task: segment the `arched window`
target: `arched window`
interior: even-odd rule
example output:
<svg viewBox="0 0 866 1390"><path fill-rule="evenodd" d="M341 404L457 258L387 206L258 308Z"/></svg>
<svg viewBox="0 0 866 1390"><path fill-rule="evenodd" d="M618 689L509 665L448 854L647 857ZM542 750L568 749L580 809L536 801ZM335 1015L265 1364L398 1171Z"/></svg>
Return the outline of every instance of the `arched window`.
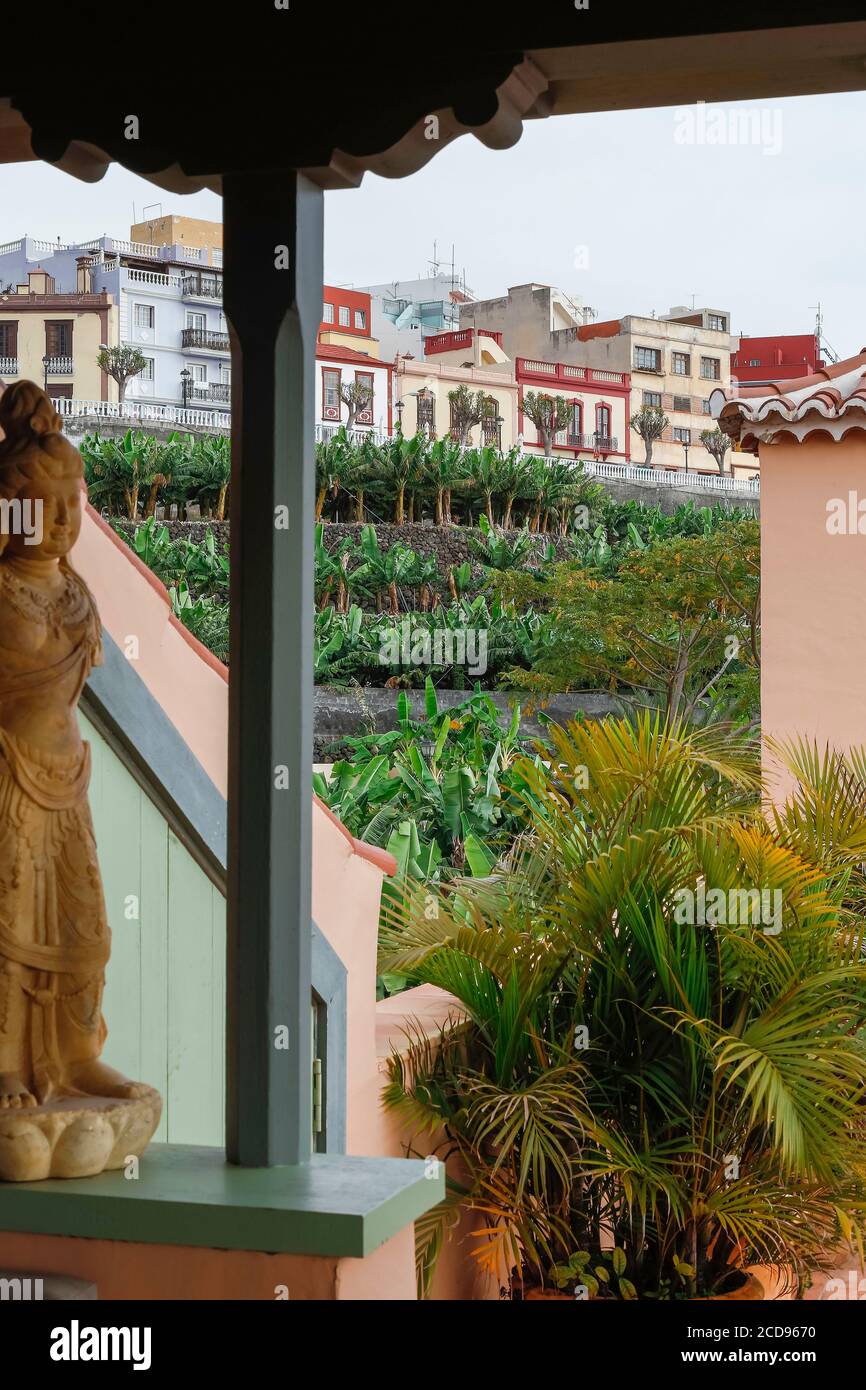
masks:
<svg viewBox="0 0 866 1390"><path fill-rule="evenodd" d="M571 414L567 430L567 443L574 447L580 447L583 443L583 403L575 399L571 404Z"/></svg>
<svg viewBox="0 0 866 1390"><path fill-rule="evenodd" d="M610 405L599 403L596 407L596 436L595 447L611 449L611 434L612 422Z"/></svg>
<svg viewBox="0 0 866 1390"><path fill-rule="evenodd" d="M481 440L482 446L489 445L501 450L502 444L502 418L499 413L499 403L493 395L487 395L483 403L483 414L481 424Z"/></svg>

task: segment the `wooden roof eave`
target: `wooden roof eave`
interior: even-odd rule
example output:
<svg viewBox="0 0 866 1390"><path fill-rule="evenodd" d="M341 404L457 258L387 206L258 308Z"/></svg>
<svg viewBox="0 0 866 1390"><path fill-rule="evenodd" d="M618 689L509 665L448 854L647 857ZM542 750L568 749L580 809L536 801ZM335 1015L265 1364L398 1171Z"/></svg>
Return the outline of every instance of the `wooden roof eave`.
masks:
<svg viewBox="0 0 866 1390"><path fill-rule="evenodd" d="M683 24L677 15L654 25L656 37L635 31L620 38L595 15L574 13L571 31L583 41L544 47L541 19L525 18L522 31L537 41L520 49L473 47L471 39L444 63L435 51L409 90L395 86L387 102L371 100L365 79L355 90L350 70L323 92L313 67L287 68L285 85L275 91L243 72L233 74L233 116L204 132L185 116L183 89L153 96L152 104L142 101L142 139L127 144L121 131L129 92L85 89L75 102L55 98L44 80L14 100L0 97L0 163L40 158L85 181L98 181L114 160L168 192L221 191L221 174L255 169L298 169L325 189L357 186L367 171L394 178L414 173L457 137L470 132L491 148L505 148L519 140L524 120L559 114L755 99L863 89L866 21L846 19L799 25L792 12L777 26L736 28L737 16L728 14L727 29L698 33L658 32ZM428 115L439 117L439 139L427 138Z"/></svg>

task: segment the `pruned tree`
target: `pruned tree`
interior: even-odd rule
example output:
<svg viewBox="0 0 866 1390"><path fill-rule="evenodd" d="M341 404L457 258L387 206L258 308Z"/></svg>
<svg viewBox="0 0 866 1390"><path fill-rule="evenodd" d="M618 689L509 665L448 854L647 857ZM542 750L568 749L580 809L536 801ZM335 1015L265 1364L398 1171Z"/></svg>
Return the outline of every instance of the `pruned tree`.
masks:
<svg viewBox="0 0 866 1390"><path fill-rule="evenodd" d="M96 360L98 366L117 382L119 402L123 402L128 381L143 371L147 365L147 360L137 347L119 346L112 347L102 346L99 350Z"/></svg>
<svg viewBox="0 0 866 1390"><path fill-rule="evenodd" d="M485 392L480 390L474 393L464 384L448 392L451 409L451 434L462 447L467 445L471 429L480 423L487 412L487 398Z"/></svg>
<svg viewBox="0 0 866 1390"><path fill-rule="evenodd" d="M573 405L560 395L555 397L542 393L526 391L523 398L523 413L535 427L541 439L545 455L552 456L556 434L567 428L572 416Z"/></svg>
<svg viewBox="0 0 866 1390"><path fill-rule="evenodd" d="M630 418L629 425L643 440L645 448L645 463L647 467L651 466L653 443L660 438L663 432L669 423L669 419L661 407L645 405Z"/></svg>
<svg viewBox="0 0 866 1390"><path fill-rule="evenodd" d="M720 428L716 427L712 430L708 429L701 432L700 439L707 451L714 459L720 474L724 473L725 469L724 464L725 456L731 444L730 438Z"/></svg>
<svg viewBox="0 0 866 1390"><path fill-rule="evenodd" d="M348 408L348 415L345 425L347 432L353 430L358 413L368 409L373 399L373 387L371 382L355 380L351 382L341 383L339 391L341 401Z"/></svg>

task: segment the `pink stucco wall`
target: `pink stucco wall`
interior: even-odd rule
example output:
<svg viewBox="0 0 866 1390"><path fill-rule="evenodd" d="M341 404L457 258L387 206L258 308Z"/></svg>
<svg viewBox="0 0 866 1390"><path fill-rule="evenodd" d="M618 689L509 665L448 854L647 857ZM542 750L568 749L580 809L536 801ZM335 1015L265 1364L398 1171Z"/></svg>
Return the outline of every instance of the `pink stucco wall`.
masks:
<svg viewBox="0 0 866 1390"><path fill-rule="evenodd" d="M804 443L784 442L761 446L762 618L762 725L764 733L783 740L798 735L845 747L866 741L866 535L830 535L827 529L827 503L832 498L848 499L849 490L866 499L866 443L860 434L837 443L816 437Z"/></svg>
<svg viewBox="0 0 866 1390"><path fill-rule="evenodd" d="M182 736L206 772L225 797L227 789L228 688L223 666L190 643L188 634L173 621L167 593L158 580L140 563L129 548L91 508L85 510L80 537L70 557L73 564L93 592L104 627L133 663L134 668Z"/></svg>
<svg viewBox="0 0 866 1390"><path fill-rule="evenodd" d="M65 1274L96 1283L99 1300L221 1300L272 1301L287 1297L291 1301L413 1301L415 1297L412 1229L402 1230L364 1258L330 1258L215 1249L20 1233L0 1232L0 1267L25 1274Z"/></svg>

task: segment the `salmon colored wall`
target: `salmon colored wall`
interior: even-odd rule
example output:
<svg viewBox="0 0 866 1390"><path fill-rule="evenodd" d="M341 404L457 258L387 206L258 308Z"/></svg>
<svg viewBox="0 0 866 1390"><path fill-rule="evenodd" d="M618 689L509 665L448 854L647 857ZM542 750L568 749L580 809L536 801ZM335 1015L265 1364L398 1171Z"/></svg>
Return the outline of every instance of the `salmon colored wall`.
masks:
<svg viewBox="0 0 866 1390"><path fill-rule="evenodd" d="M397 1234L365 1258L325 1258L26 1234L0 1233L0 1268L27 1274L62 1274L95 1282L99 1300L276 1300L279 1286L286 1286L289 1300L414 1300L414 1264L412 1227Z"/></svg>
<svg viewBox="0 0 866 1390"><path fill-rule="evenodd" d="M831 498L848 498L849 490L866 499L866 444L860 436L837 443L818 439L761 446L762 618L762 724L764 733L781 739L799 735L844 747L866 742L866 535L828 535L827 504Z"/></svg>
<svg viewBox="0 0 866 1390"><path fill-rule="evenodd" d="M436 1039L446 1021L462 1018L464 1013L456 998L433 986L423 985L381 1001L376 1006L376 1046L379 1073L377 1083L380 1094L388 1079L388 1061L393 1051L404 1053L408 1044L407 1033L416 1037L419 1029L426 1037ZM505 1272L498 1278L488 1277L473 1256L479 1244L474 1234L484 1222L477 1214L464 1211L455 1227L448 1234L438 1259L430 1296L434 1301L455 1300L498 1300L500 1282L505 1283ZM380 1095L372 1095L372 1089L364 1101L367 1117L376 1116L376 1153L398 1157L406 1156L406 1141L415 1141L415 1156L427 1157L437 1150L441 1135L427 1135L416 1138L394 1114L381 1108Z"/></svg>
<svg viewBox="0 0 866 1390"><path fill-rule="evenodd" d="M93 593L105 628L124 653L130 650L128 639L137 638L136 671L182 736L212 781L225 796L227 791L228 687L220 662L192 646L185 633L174 620L165 587L137 559L123 540L89 507L83 517L81 534L70 559Z"/></svg>

